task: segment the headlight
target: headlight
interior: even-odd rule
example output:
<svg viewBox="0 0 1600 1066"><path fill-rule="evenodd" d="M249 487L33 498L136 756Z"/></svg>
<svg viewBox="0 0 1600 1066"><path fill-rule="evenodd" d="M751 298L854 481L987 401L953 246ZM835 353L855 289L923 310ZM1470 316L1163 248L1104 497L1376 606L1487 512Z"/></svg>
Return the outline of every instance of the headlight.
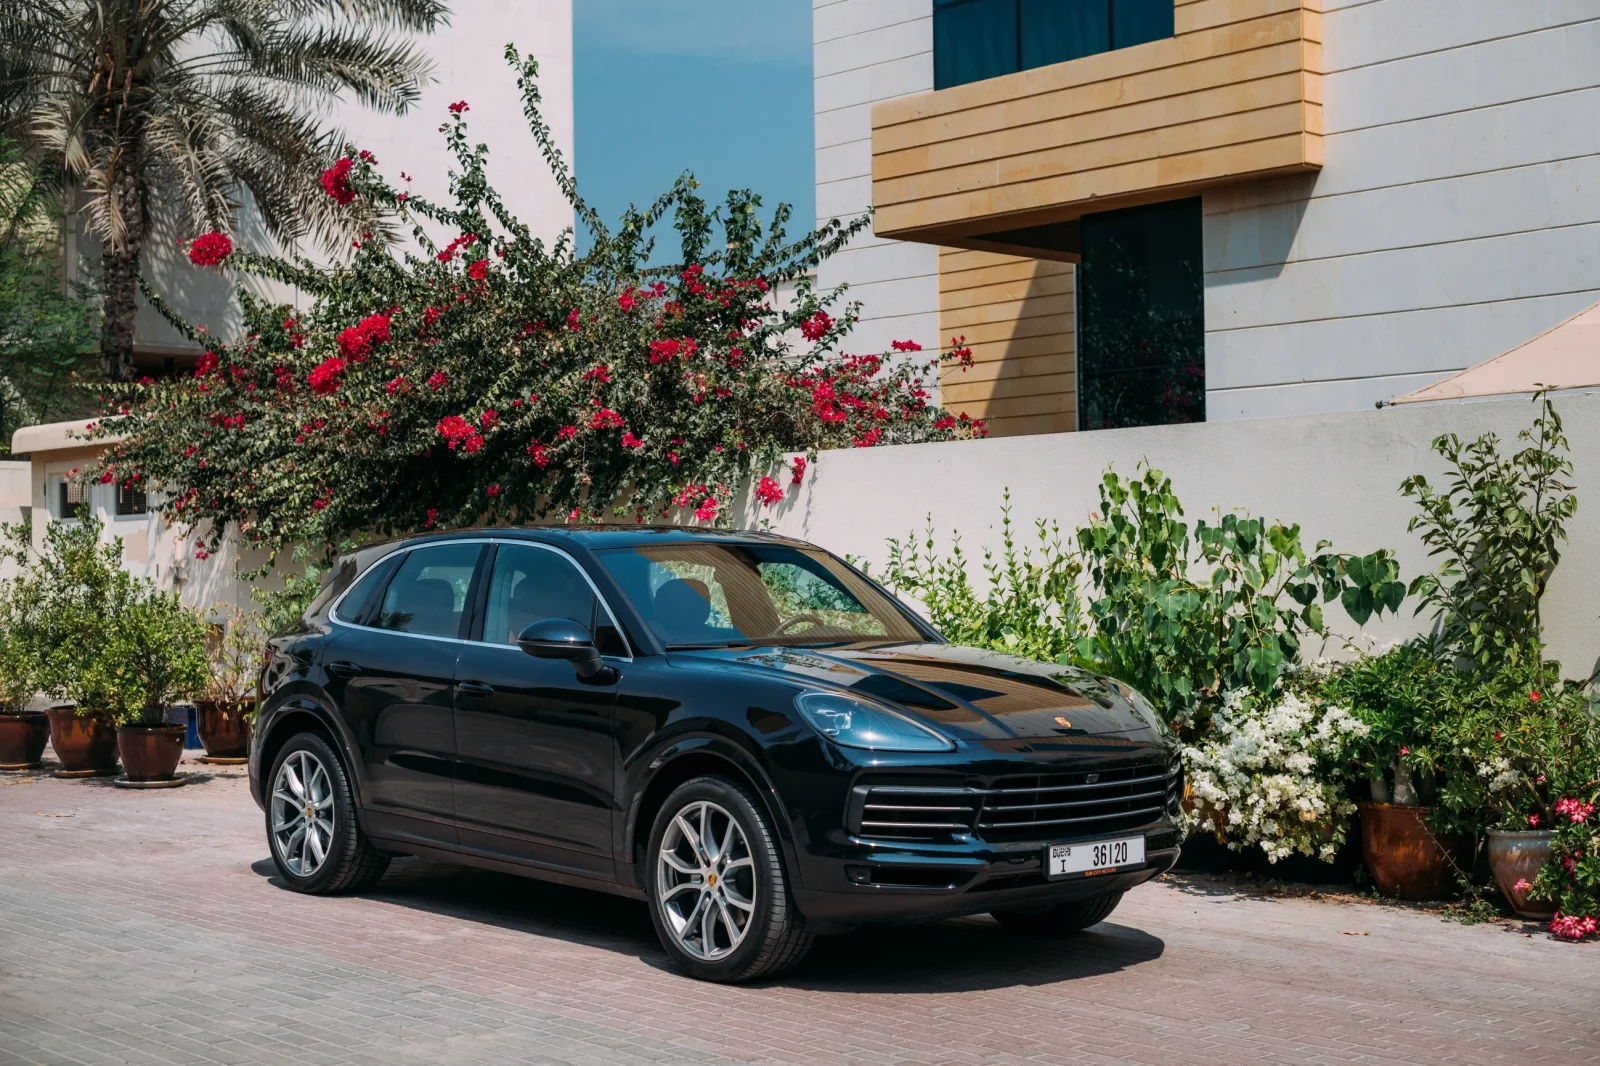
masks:
<svg viewBox="0 0 1600 1066"><path fill-rule="evenodd" d="M887 708L844 695L830 692L808 692L796 697L796 707L809 723L822 734L841 746L878 750L901 751L954 751L955 743L937 732Z"/></svg>

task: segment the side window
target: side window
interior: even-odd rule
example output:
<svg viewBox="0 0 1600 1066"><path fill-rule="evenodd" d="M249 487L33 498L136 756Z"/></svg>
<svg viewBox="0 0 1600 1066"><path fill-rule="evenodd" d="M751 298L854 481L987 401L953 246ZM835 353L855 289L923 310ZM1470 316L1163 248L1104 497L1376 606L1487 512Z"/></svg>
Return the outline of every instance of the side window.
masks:
<svg viewBox="0 0 1600 1066"><path fill-rule="evenodd" d="M400 560L400 556L395 555L381 559L360 577L357 585L339 604L335 612L338 621L348 624L368 624L368 619L376 605L374 601L384 587ZM333 578L319 599L325 596L331 599L350 583L350 579L342 571L346 565L354 570L354 560L341 560L341 572ZM317 606L315 600L309 613L314 613Z"/></svg>
<svg viewBox="0 0 1600 1066"><path fill-rule="evenodd" d="M473 575L482 545L471 543L438 545L413 550L406 554L385 591L377 614L371 623L374 627L412 634L453 638L460 636L461 624Z"/></svg>
<svg viewBox="0 0 1600 1066"><path fill-rule="evenodd" d="M554 552L523 545L500 544L489 584L482 640L489 643L514 644L518 635L530 624L549 618L568 618L594 630L597 618L609 624L609 618L598 607L597 598L585 578L568 559Z"/></svg>

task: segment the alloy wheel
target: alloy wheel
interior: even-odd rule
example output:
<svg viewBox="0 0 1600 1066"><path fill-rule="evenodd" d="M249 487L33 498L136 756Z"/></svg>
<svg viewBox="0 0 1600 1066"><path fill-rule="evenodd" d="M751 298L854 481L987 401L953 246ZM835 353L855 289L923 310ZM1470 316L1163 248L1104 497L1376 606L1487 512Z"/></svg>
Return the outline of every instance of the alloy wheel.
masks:
<svg viewBox="0 0 1600 1066"><path fill-rule="evenodd" d="M299 750L288 756L280 767L273 787L271 807L273 844L278 856L289 872L299 877L308 877L321 867L331 849L334 829L334 805L332 785L327 769L316 755L309 751Z"/></svg>
<svg viewBox="0 0 1600 1066"><path fill-rule="evenodd" d="M743 942L755 917L757 884L754 861L747 837L735 818L720 805L704 800L692 802L679 810L665 831L658 856L657 885L658 902L672 936L687 955L699 960L714 961L728 957Z"/></svg>

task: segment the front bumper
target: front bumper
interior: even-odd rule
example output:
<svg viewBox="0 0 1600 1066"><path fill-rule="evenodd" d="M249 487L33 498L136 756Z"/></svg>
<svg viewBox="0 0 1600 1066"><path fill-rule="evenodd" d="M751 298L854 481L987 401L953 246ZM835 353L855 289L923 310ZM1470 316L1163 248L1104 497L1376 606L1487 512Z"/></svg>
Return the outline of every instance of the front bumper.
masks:
<svg viewBox="0 0 1600 1066"><path fill-rule="evenodd" d="M1052 837L1047 840L999 846L977 842L921 849L861 842L848 853L805 857L803 885L794 889L796 904L811 923L827 926L957 916L1010 908L1068 902L1109 892L1124 892L1172 868L1178 859L1181 832L1174 818L1164 817L1148 825L1114 833L1119 837L1143 835L1146 842L1146 862L1099 875L1049 879L1044 872L1044 853L1048 844L1097 839L1105 835Z"/></svg>

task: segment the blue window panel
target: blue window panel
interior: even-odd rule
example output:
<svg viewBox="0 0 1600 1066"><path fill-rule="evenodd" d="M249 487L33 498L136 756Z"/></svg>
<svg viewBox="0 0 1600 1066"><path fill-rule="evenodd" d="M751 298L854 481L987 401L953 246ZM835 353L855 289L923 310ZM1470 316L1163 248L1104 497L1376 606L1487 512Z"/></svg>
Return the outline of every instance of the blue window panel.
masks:
<svg viewBox="0 0 1600 1066"><path fill-rule="evenodd" d="M1175 6L1173 0L1111 0L1112 37L1110 47L1117 49L1172 37L1175 33L1174 20Z"/></svg>
<svg viewBox="0 0 1600 1066"><path fill-rule="evenodd" d="M1201 200L1193 198L1085 216L1082 220L1082 261L1078 269L1079 355L1078 374L1079 428L1083 430L1205 421L1205 340Z"/></svg>
<svg viewBox="0 0 1600 1066"><path fill-rule="evenodd" d="M934 0L934 28L935 90L1017 72L1019 51L1017 0Z"/></svg>
<svg viewBox="0 0 1600 1066"><path fill-rule="evenodd" d="M1067 61L1107 51L1111 48L1111 10L1107 0L1020 0L1020 68L1027 69Z"/></svg>

